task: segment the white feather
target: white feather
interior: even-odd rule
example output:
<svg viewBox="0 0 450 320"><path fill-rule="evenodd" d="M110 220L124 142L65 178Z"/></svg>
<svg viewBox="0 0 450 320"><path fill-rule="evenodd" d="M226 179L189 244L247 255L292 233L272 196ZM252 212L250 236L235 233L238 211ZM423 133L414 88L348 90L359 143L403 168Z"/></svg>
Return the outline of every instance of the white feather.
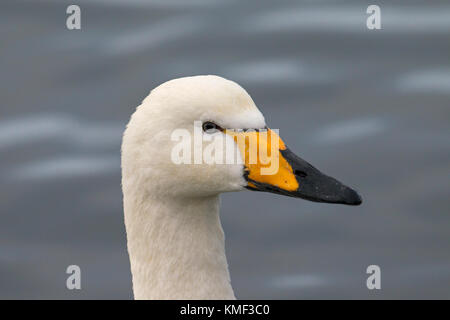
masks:
<svg viewBox="0 0 450 320"><path fill-rule="evenodd" d="M224 236L219 217L219 193L243 190L246 182L243 176L243 164L222 165L209 164L176 165L171 160L171 151L175 142L171 141L171 133L177 129L185 129L192 133L194 129L194 121L213 121L224 128L265 128L265 119L246 91L234 82L215 76L197 76L171 80L154 89L133 114L123 136L122 151L122 182L126 230L133 281L133 290L136 299L235 299L231 286L224 246ZM239 150L230 136L226 135L229 140L238 154Z"/></svg>

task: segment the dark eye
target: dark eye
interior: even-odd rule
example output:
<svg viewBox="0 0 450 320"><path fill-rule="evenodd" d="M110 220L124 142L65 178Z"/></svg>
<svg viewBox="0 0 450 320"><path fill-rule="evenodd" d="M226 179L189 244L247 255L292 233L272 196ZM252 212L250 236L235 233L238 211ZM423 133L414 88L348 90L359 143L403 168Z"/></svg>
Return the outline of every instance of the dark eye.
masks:
<svg viewBox="0 0 450 320"><path fill-rule="evenodd" d="M222 130L222 128L214 123L209 121L207 121L203 123L202 127L203 131L209 133L213 133L217 131Z"/></svg>

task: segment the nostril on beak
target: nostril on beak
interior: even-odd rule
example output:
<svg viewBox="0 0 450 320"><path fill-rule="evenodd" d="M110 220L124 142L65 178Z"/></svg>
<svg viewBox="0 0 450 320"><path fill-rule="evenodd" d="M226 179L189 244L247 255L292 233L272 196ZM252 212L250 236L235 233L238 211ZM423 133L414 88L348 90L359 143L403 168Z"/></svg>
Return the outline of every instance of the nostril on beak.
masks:
<svg viewBox="0 0 450 320"><path fill-rule="evenodd" d="M298 170L294 170L294 174L297 176L302 177L300 178L305 178L307 175L304 171Z"/></svg>

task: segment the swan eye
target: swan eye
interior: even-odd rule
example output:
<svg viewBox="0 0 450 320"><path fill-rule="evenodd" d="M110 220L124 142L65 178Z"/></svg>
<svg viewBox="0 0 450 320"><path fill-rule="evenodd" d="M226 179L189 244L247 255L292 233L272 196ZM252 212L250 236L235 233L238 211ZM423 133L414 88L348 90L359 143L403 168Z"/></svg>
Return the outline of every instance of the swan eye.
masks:
<svg viewBox="0 0 450 320"><path fill-rule="evenodd" d="M209 121L205 122L204 122L202 126L203 131L209 133L213 133L217 131L221 131L222 129L221 127L214 123Z"/></svg>

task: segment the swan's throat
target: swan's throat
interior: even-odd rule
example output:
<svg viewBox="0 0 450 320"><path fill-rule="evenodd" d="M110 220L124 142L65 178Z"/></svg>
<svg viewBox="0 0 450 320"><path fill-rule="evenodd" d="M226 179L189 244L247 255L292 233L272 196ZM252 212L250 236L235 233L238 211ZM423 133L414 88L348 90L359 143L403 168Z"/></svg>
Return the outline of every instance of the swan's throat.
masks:
<svg viewBox="0 0 450 320"><path fill-rule="evenodd" d="M128 197L125 193L124 201L126 230L133 280L133 290L136 299L233 299L234 295L231 287L224 245L224 236L219 217L219 196L201 198L177 199L141 199Z"/></svg>

